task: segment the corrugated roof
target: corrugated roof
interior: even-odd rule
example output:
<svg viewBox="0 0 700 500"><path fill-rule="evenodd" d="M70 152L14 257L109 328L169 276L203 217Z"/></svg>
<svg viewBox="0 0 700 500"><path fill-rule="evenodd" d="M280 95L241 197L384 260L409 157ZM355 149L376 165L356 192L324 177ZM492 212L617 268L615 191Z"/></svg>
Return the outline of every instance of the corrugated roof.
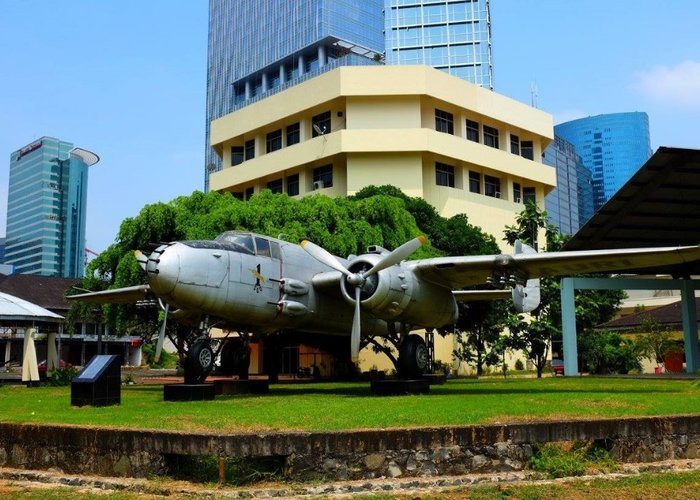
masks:
<svg viewBox="0 0 700 500"><path fill-rule="evenodd" d="M0 292L0 321L33 321L56 322L61 322L64 318L61 316L30 302L8 294Z"/></svg>
<svg viewBox="0 0 700 500"><path fill-rule="evenodd" d="M682 328L681 300L667 305L652 309L646 310L609 321L597 326L598 329L625 330L631 330L638 329L643 324L645 319L650 317L655 320L663 327L675 327ZM697 318L700 318L700 301L696 298L695 302Z"/></svg>
<svg viewBox="0 0 700 500"><path fill-rule="evenodd" d="M579 230L565 246L563 250L575 250L653 247L657 246L694 245L700 244L700 150L661 147L617 193ZM682 267L649 269L648 272L683 275L690 274L700 274L700 263L696 262Z"/></svg>

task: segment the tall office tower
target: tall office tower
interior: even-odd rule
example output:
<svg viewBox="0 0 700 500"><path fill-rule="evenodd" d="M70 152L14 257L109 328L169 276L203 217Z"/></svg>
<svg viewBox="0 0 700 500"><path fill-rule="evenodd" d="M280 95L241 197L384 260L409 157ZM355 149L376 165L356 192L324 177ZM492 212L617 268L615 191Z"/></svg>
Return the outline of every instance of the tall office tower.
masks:
<svg viewBox="0 0 700 500"><path fill-rule="evenodd" d="M493 76L490 16L490 0L454 0L437 2L433 0L385 0L385 13L386 63L403 65L420 64L432 66L488 89L493 89Z"/></svg>
<svg viewBox="0 0 700 500"><path fill-rule="evenodd" d="M594 213L594 203L593 184L591 171L581 162L577 166L577 182L579 206L579 229L587 223Z"/></svg>
<svg viewBox="0 0 700 500"><path fill-rule="evenodd" d="M579 220L580 204L585 202L579 199L580 193L578 184L579 180L578 168L582 167L582 162L573 145L559 136L555 136L553 142L544 150L542 162L556 168L557 187L545 197L545 206L550 222L556 226L563 234L573 235L578 230L580 225Z"/></svg>
<svg viewBox="0 0 700 500"><path fill-rule="evenodd" d="M209 126L212 121L233 111L338 66L374 64L380 63L384 49L383 21L382 10L384 0L209 0L209 26L205 174L205 190L209 185L209 173L221 170L221 161L210 146Z"/></svg>
<svg viewBox="0 0 700 500"><path fill-rule="evenodd" d="M12 153L10 159L5 264L11 264L17 273L64 277L81 277L84 273L84 257L88 167L98 162L100 158L93 153L80 148L74 148L73 144L49 137L42 138Z"/></svg>
<svg viewBox="0 0 700 500"><path fill-rule="evenodd" d="M615 193L651 156L651 152L648 115L643 112L619 113L605 114L574 120L554 126L555 135L559 135L574 145L577 153L581 156L583 163L592 173L594 200L594 208L597 212Z"/></svg>

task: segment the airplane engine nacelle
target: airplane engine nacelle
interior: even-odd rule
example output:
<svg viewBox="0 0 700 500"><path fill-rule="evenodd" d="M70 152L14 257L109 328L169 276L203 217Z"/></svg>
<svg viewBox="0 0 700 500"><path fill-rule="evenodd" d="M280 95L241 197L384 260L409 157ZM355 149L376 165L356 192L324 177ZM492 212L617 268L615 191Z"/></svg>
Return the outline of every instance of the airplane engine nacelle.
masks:
<svg viewBox="0 0 700 500"><path fill-rule="evenodd" d="M395 265L369 276L362 288L360 296L362 308L379 318L388 321L405 322L415 326L438 327L454 323L458 314L455 298L450 290L417 279L413 272L401 266ZM354 273L369 269L378 260L378 256L370 254L358 258L351 262L348 269ZM346 280L342 280L341 291L346 300L354 304L355 288Z"/></svg>

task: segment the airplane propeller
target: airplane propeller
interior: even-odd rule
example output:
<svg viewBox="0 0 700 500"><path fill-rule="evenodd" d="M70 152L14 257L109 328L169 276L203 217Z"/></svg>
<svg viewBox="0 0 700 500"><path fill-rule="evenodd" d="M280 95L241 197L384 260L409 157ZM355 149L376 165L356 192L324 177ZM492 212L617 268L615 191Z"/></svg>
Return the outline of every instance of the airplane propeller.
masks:
<svg viewBox="0 0 700 500"><path fill-rule="evenodd" d="M155 357L155 362L157 363L159 362L164 342L166 330L167 320L169 312L169 304L166 303L164 309L164 316L156 346Z"/></svg>
<svg viewBox="0 0 700 500"><path fill-rule="evenodd" d="M351 335L351 357L353 362L357 362L359 356L361 327L361 315L360 306L362 289L368 277L399 263L420 248L426 241L426 237L422 235L405 243L394 250L384 255L368 270L353 273L334 256L329 252L321 247L307 240L301 242L302 248L318 261L345 275L348 283L355 288L355 307Z"/></svg>

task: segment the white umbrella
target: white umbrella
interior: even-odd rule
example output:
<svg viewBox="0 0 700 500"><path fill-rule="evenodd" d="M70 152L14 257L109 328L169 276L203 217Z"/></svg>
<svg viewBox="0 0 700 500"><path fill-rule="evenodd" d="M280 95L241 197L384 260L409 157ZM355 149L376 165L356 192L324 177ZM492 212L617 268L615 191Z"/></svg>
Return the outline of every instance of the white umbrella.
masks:
<svg viewBox="0 0 700 500"><path fill-rule="evenodd" d="M38 382L39 380L38 366L34 338L36 332L36 328L30 328L25 332L24 337L23 362L22 365L22 381L32 386L32 382Z"/></svg>
<svg viewBox="0 0 700 500"><path fill-rule="evenodd" d="M57 333L49 333L48 336L47 359L47 373L55 370L59 368L58 354L57 352L56 339Z"/></svg>

